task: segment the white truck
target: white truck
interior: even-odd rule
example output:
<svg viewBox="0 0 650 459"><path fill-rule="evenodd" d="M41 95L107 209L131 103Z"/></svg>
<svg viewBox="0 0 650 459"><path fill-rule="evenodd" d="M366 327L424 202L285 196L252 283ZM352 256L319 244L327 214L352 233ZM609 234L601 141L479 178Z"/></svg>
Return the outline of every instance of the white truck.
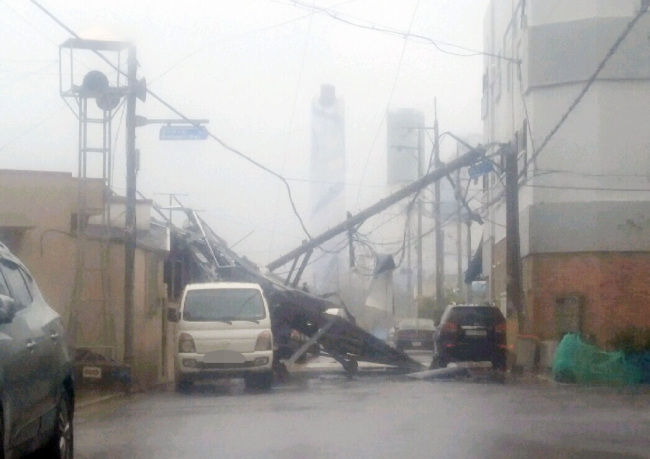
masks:
<svg viewBox="0 0 650 459"><path fill-rule="evenodd" d="M269 308L261 287L255 283L222 282L188 284L182 296L180 309L169 309L168 316L169 320L177 323L175 338L175 366L176 388L179 392L188 390L196 380L243 376L247 388L256 389L267 389L272 385L273 341Z"/></svg>

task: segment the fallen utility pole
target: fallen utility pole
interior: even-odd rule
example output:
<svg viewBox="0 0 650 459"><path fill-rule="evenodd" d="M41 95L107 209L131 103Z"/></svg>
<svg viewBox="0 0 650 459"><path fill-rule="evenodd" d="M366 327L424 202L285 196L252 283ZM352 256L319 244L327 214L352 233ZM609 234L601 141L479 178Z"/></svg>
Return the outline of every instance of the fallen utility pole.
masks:
<svg viewBox="0 0 650 459"><path fill-rule="evenodd" d="M485 149L477 148L453 160L389 196L383 199L366 209L348 218L343 222L315 237L283 256L268 264L267 268L272 271L299 257L332 238L351 229L369 218L393 205L403 199L419 191L432 183L445 177L459 168L470 166L485 155Z"/></svg>

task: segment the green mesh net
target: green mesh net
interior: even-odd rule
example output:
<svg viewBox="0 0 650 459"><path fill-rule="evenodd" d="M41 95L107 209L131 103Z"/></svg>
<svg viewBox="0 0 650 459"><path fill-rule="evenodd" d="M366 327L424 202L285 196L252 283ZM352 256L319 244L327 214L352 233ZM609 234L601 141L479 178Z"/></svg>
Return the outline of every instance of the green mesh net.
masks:
<svg viewBox="0 0 650 459"><path fill-rule="evenodd" d="M606 352L593 345L588 344L581 340L578 334L566 334L558 346L555 354L552 371L555 380L561 382L568 382L584 384L610 384L625 385L638 384L642 382L642 372L639 366L628 360L623 352Z"/></svg>

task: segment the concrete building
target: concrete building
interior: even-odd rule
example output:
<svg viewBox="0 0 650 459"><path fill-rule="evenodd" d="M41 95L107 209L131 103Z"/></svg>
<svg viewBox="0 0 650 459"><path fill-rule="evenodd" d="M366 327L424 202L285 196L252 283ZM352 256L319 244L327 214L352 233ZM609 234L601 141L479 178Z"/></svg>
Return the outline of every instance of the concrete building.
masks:
<svg viewBox="0 0 650 459"><path fill-rule="evenodd" d="M650 327L650 188L647 183L650 172L650 49L648 45L649 15L643 16L608 62L588 92L540 153L541 143L561 119L642 5L641 0L515 0L508 2L492 0L485 17L485 61L482 108L485 144L513 142L517 147L521 188L519 192L520 228L526 331L548 340L557 340L566 331L580 331L605 346L617 330L629 325ZM484 238L483 275L489 275L490 298L512 318L505 295L505 203L503 199L503 175L500 170L483 178L486 225Z"/></svg>
<svg viewBox="0 0 650 459"><path fill-rule="evenodd" d="M110 205L113 224L109 234L106 269L101 269L101 243L97 226L92 223L98 215L81 218L77 215L77 180L70 173L0 170L0 238L27 266L34 276L46 300L62 317L70 345L78 360L99 355L108 361L123 362L124 348L124 263L123 226L123 200L112 200ZM132 372L137 388L145 388L168 380L171 374L168 361L170 354L164 339L167 325L163 312L167 297L163 278L165 257L168 251L167 230L150 219L151 201L138 201L138 240L136 252L134 317L136 334L134 347L135 365ZM98 179L89 181L87 188L88 207L96 209L99 214L104 210L102 181ZM86 230L84 270L78 271L78 230L80 221L86 222L80 226ZM106 274L107 284L102 281L102 272Z"/></svg>
<svg viewBox="0 0 650 459"><path fill-rule="evenodd" d="M310 174L311 200L310 227L314 235L320 234L344 219L346 214L345 195L345 120L343 99L336 97L335 88L330 85L322 85L319 97L313 99L311 109L311 161ZM315 292L322 294L338 291L342 271L339 241L331 240L322 245L323 255L319 254L313 259L311 269L311 285Z"/></svg>

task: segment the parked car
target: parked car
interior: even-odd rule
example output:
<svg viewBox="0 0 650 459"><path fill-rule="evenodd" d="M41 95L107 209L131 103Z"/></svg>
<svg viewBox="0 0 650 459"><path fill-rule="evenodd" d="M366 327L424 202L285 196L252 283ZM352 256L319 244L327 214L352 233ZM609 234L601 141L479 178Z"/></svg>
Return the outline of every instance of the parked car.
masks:
<svg viewBox="0 0 650 459"><path fill-rule="evenodd" d="M18 457L38 449L43 449L44 456L56 458L71 458L73 454L73 433L74 391L72 362L66 344L62 322L58 314L47 304L27 268L0 242L0 457Z"/></svg>
<svg viewBox="0 0 650 459"><path fill-rule="evenodd" d="M434 337L434 348L432 364L432 368L446 367L449 362L456 361L491 361L494 369L505 370L506 366L506 320L498 308L487 305L450 305L445 309Z"/></svg>
<svg viewBox="0 0 650 459"><path fill-rule="evenodd" d="M168 316L170 320L178 323L175 336L175 365L176 387L179 391L189 390L194 381L201 379L212 379L239 376L243 376L247 388L267 389L272 385L273 339L269 309L261 287L254 283L216 282L218 283L189 284L183 293L179 310L170 309Z"/></svg>
<svg viewBox="0 0 650 459"><path fill-rule="evenodd" d="M400 321L394 328L392 332L392 338L389 331L389 339L391 339L397 350L416 349L433 349L434 321L430 319L418 318L414 319L405 319Z"/></svg>

